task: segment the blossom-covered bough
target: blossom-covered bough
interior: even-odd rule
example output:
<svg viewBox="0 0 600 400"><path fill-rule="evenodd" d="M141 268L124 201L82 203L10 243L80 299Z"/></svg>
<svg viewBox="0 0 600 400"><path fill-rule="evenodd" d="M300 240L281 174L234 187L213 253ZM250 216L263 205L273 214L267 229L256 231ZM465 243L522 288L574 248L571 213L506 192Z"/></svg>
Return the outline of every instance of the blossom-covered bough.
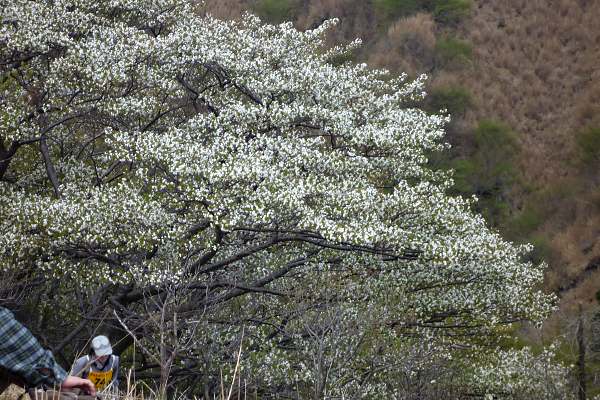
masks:
<svg viewBox="0 0 600 400"><path fill-rule="evenodd" d="M189 357L202 353L202 340L227 346L241 325L247 325L255 339L249 353L263 354L261 373L272 386L313 382L319 393L382 380L380 373L365 366L394 361L376 355L423 337L435 342L449 354L459 345L462 349L510 322L543 319L553 300L539 290L543 269L522 259L528 248L511 244L485 226L483 219L470 211L470 200L447 195L452 177L428 166L427 155L444 149L443 132L446 116L428 114L413 106L423 95L423 77L413 80L350 63L339 65L334 61L359 43L343 48L326 49L323 36L335 21L328 21L314 30L299 33L291 24L265 25L250 14L237 22L225 22L200 14L193 3L179 0L58 0L50 1L0 0L0 66L1 70L0 157L0 267L24 275L44 274L96 289L99 300L117 291L106 304L119 312L141 312L137 302L172 291L179 296L172 313L217 323L195 331L198 345ZM298 343L318 337L323 348L338 347L328 368L299 368L301 357L311 359ZM347 331L324 329L332 319ZM372 384L373 393L389 389L385 384ZM299 364L281 368L281 359Z"/></svg>

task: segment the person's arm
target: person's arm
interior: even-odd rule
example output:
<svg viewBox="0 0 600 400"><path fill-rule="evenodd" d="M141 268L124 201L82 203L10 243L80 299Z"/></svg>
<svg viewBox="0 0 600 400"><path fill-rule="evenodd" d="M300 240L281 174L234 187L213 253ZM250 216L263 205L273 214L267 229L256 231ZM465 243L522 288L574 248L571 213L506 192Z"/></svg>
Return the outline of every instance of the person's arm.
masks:
<svg viewBox="0 0 600 400"><path fill-rule="evenodd" d="M67 376L61 385L61 389L67 389L80 388L86 393L95 397L96 391L94 384L89 380L74 376Z"/></svg>
<svg viewBox="0 0 600 400"><path fill-rule="evenodd" d="M7 309L0 307L0 366L23 378L29 386L35 386L43 384L50 386L59 386L68 375L61 366L57 364L51 352L43 349L39 343L27 328L26 328L15 319L13 314Z"/></svg>
<svg viewBox="0 0 600 400"><path fill-rule="evenodd" d="M71 369L70 375L85 378L85 371L89 366L88 358L89 357L85 356L77 359L73 365Z"/></svg>
<svg viewBox="0 0 600 400"><path fill-rule="evenodd" d="M4 307L0 307L0 366L21 377L29 386L33 387L44 384L53 387L62 387L67 388L80 387L91 394L95 394L95 388L91 381L79 378L69 377L65 371L55 360L51 352L42 348L30 331L16 320L11 312Z"/></svg>

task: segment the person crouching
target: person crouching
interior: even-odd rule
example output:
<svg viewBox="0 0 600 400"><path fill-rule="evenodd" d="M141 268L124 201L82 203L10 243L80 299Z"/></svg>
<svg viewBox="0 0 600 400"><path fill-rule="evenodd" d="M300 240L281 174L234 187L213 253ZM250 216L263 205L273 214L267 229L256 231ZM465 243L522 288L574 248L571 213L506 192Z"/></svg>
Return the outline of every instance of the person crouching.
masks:
<svg viewBox="0 0 600 400"><path fill-rule="evenodd" d="M76 360L72 369L72 374L76 376L80 376L93 382L97 390L101 392L109 388L115 391L118 387L119 379L119 356L113 354L112 348L109 339L103 335L93 337L89 354Z"/></svg>

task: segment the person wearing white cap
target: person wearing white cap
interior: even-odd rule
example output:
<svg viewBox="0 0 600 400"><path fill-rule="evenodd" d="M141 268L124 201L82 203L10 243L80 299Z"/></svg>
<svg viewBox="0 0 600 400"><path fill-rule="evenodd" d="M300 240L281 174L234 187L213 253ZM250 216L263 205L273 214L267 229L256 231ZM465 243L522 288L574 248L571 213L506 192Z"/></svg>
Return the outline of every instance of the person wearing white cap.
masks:
<svg viewBox="0 0 600 400"><path fill-rule="evenodd" d="M80 358L76 360L72 368L73 375L88 379L93 382L98 391L102 391L108 388L117 389L119 381L119 356L113 354L111 345L109 340L104 334L93 338L91 344L89 355Z"/></svg>

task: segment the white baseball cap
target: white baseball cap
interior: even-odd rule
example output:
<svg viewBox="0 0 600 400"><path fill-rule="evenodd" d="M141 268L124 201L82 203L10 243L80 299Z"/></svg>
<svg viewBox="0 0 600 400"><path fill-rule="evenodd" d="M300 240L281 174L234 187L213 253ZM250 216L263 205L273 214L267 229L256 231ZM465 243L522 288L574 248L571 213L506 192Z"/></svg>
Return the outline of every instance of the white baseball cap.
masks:
<svg viewBox="0 0 600 400"><path fill-rule="evenodd" d="M112 354L112 348L109 339L103 335L93 337L91 345L95 355L99 357Z"/></svg>

